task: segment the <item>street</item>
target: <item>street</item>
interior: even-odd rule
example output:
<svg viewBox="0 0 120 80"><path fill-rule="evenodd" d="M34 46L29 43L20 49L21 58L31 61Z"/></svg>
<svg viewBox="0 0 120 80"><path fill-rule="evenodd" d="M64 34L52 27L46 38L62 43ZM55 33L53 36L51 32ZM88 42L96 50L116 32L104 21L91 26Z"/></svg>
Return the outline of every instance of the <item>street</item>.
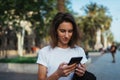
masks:
<svg viewBox="0 0 120 80"><path fill-rule="evenodd" d="M89 71L95 74L97 78L97 80L120 80L120 51L117 51L116 56L116 63L112 63L112 58L110 53L107 53L98 58L95 62L94 60L94 63L91 64L87 67L88 71Z"/></svg>

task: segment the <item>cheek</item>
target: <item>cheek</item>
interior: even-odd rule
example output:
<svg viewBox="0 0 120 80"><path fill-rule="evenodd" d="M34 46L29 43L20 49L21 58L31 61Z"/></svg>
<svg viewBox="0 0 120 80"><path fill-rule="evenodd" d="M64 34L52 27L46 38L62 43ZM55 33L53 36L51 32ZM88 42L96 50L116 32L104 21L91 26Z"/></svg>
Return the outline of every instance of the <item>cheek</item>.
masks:
<svg viewBox="0 0 120 80"><path fill-rule="evenodd" d="M72 33L69 35L71 39L72 36L74 34Z"/></svg>
<svg viewBox="0 0 120 80"><path fill-rule="evenodd" d="M64 36L62 33L58 33L58 37L60 38Z"/></svg>

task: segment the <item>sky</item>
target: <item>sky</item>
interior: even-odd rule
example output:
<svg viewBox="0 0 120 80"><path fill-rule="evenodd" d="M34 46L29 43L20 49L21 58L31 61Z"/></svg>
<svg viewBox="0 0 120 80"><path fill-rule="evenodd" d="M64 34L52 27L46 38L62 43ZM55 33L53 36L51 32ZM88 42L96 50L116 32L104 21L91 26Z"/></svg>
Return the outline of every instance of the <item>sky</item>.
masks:
<svg viewBox="0 0 120 80"><path fill-rule="evenodd" d="M120 0L70 0L72 5L72 8L74 12L78 12L80 15L84 15L84 10L81 8L84 7L92 2L93 3L97 3L99 5L103 5L103 6L108 8L108 12L107 10L109 16L112 16L112 20L113 18L112 23L110 29L112 31L114 38L115 41L120 42Z"/></svg>

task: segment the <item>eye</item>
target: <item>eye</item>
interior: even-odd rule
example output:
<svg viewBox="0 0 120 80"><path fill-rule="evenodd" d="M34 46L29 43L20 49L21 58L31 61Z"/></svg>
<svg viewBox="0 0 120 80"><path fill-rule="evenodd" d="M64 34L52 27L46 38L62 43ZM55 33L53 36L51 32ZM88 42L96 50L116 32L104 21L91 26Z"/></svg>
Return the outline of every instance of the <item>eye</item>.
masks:
<svg viewBox="0 0 120 80"><path fill-rule="evenodd" d="M67 31L63 29L62 29L58 30L63 33Z"/></svg>
<svg viewBox="0 0 120 80"><path fill-rule="evenodd" d="M72 30L67 31L70 33L71 33L74 31Z"/></svg>

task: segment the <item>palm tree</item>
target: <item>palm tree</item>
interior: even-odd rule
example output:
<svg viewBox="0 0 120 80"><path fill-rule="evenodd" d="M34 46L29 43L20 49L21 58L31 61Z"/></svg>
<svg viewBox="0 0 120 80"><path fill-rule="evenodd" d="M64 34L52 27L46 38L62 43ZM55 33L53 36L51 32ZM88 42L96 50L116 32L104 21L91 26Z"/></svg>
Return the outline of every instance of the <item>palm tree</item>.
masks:
<svg viewBox="0 0 120 80"><path fill-rule="evenodd" d="M95 3L90 3L92 4L87 5L84 9L86 13L86 16L82 17L81 19L81 23L80 23L83 29L84 35L85 36L83 40L88 42L86 43L89 44L91 48L94 48L93 44L94 45L96 41L96 34L97 30L101 30L102 32L108 30L109 30L111 24L112 18L111 17L106 15L107 8L102 6L100 6Z"/></svg>
<svg viewBox="0 0 120 80"><path fill-rule="evenodd" d="M104 40L103 43L104 48L107 48L108 44L108 38L107 40L108 34L108 32L111 32L109 30L111 25L112 19L110 16L106 15L107 8L102 6L101 5L98 11L99 11L98 17L99 15L99 20L98 21L100 22L102 34L103 40Z"/></svg>

